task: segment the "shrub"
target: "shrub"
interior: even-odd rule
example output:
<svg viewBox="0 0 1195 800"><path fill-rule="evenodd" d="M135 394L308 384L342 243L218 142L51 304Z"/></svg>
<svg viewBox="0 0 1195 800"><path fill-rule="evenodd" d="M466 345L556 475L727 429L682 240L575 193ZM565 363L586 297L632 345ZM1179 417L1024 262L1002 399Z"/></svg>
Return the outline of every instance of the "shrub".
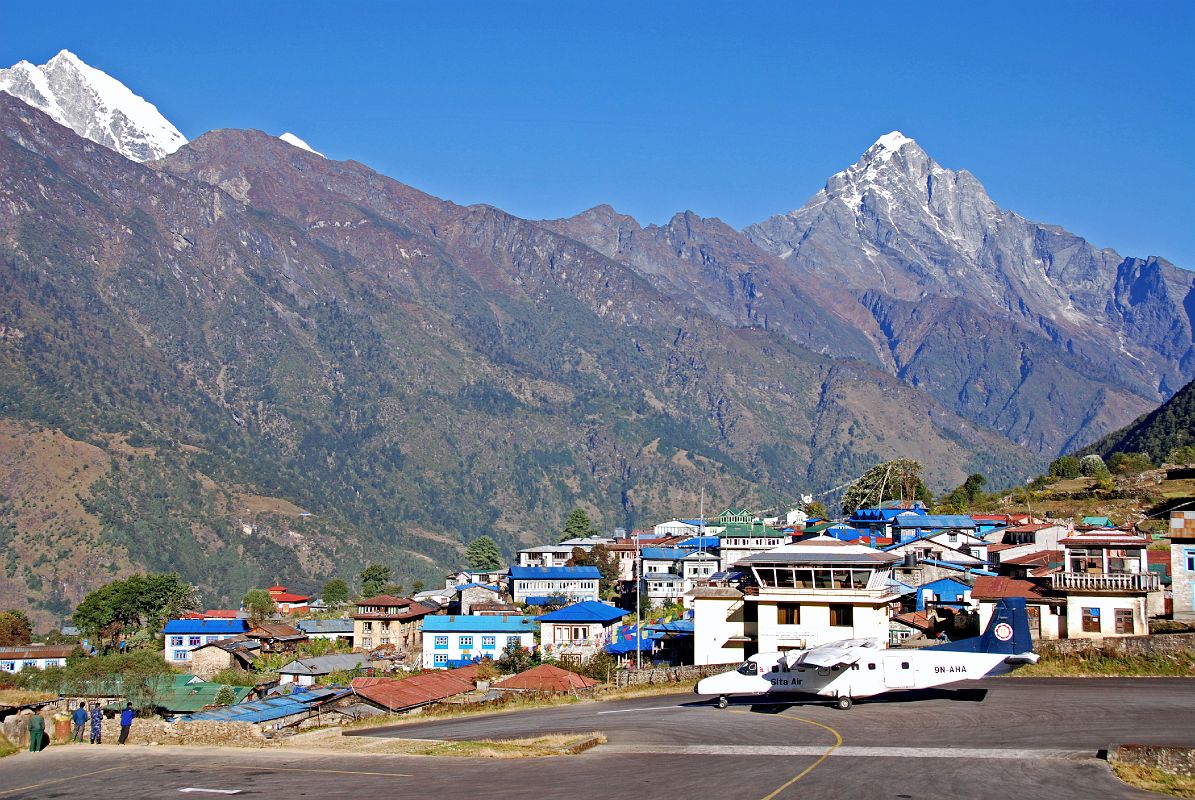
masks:
<svg viewBox="0 0 1195 800"><path fill-rule="evenodd" d="M1083 476L1090 477L1098 477L1108 473L1108 469L1102 458L1097 454L1089 454L1080 459L1079 464L1080 472Z"/></svg>
<svg viewBox="0 0 1195 800"><path fill-rule="evenodd" d="M1052 477L1064 479L1075 478L1079 477L1081 473L1079 460L1073 456L1067 455L1056 459L1050 464L1049 473Z"/></svg>

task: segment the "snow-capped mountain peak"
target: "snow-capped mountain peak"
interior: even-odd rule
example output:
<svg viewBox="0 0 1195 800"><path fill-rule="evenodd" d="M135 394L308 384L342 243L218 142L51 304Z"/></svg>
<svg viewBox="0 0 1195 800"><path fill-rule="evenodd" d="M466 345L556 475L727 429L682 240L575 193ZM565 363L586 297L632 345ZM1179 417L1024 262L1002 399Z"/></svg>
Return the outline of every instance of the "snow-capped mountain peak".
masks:
<svg viewBox="0 0 1195 800"><path fill-rule="evenodd" d="M180 147L188 141L153 105L107 74L87 64L69 50L62 50L45 64L37 66L23 60L8 69L0 69L0 89L45 112L56 121L82 136L114 150L135 161L146 161L163 157Z"/></svg>
<svg viewBox="0 0 1195 800"><path fill-rule="evenodd" d="M301 138L290 132L285 132L277 138L295 147L305 150L321 157L325 157L323 154L315 150Z"/></svg>
<svg viewBox="0 0 1195 800"><path fill-rule="evenodd" d="M894 153L898 151L906 144L915 144L915 140L905 136L899 131L892 131L878 138L868 152L878 149L882 153Z"/></svg>

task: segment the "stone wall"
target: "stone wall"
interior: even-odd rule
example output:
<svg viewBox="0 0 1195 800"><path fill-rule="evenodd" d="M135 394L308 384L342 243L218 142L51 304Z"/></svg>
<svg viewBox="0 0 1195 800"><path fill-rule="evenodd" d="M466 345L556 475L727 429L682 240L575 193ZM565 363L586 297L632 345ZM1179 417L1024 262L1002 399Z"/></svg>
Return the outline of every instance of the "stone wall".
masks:
<svg viewBox="0 0 1195 800"><path fill-rule="evenodd" d="M267 740L257 726L250 723L201 721L168 723L158 718L146 719L139 718L134 721L128 740L129 744L178 744L244 746L253 747L264 746ZM2 724L4 736L20 748L28 747L27 725L30 714L20 714L7 717ZM119 737L119 720L106 718L102 725L102 743L115 744ZM54 736L54 720L49 715L43 714L47 719L47 733ZM90 736L90 722L83 733L86 742Z"/></svg>
<svg viewBox="0 0 1195 800"><path fill-rule="evenodd" d="M1175 746L1143 745L1121 745L1110 750L1108 757L1109 762L1150 767L1174 774L1195 777L1195 748Z"/></svg>
<svg viewBox="0 0 1195 800"><path fill-rule="evenodd" d="M645 669L620 671L615 674L617 687L663 684L693 683L702 678L728 671L738 666L738 662L732 664L649 668Z"/></svg>
<svg viewBox="0 0 1195 800"><path fill-rule="evenodd" d="M1156 634L1147 636L1107 637L1100 639L1077 639L1037 641L1035 645L1037 652L1042 655L1067 655L1102 654L1111 656L1142 655L1171 655L1186 651L1195 653L1195 633L1179 633L1175 634Z"/></svg>

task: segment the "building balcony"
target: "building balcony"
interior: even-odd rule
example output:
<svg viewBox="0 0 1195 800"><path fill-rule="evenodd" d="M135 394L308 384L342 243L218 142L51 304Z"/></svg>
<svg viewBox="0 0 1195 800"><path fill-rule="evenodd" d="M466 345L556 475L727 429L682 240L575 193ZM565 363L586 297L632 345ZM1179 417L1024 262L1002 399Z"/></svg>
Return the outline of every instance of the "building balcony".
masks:
<svg viewBox="0 0 1195 800"><path fill-rule="evenodd" d="M1155 591L1160 588L1160 577L1153 573L1079 573L1067 572L1051 574L1051 588L1060 591L1091 592L1123 592L1130 593Z"/></svg>

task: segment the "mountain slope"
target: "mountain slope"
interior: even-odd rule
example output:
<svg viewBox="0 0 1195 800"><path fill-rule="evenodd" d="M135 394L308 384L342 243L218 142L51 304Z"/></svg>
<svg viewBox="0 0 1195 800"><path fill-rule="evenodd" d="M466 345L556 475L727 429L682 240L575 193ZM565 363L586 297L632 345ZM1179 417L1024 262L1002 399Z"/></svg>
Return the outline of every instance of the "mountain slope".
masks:
<svg viewBox="0 0 1195 800"><path fill-rule="evenodd" d="M91 145L15 98L0 96L0 410L25 448L50 432L95 457L71 479L80 503L67 525L18 515L13 542L29 559L5 589L44 605L42 582L51 579L69 601L95 582L129 568L177 568L221 603L261 580L282 580L308 590L335 570L346 575L366 560L388 560L404 579L430 576L459 559L463 541L488 532L507 550L554 530L568 509L580 502L607 528L684 510L700 493L760 507L841 482L876 461L900 455L922 458L936 488L957 484L968 471L984 471L1001 484L1040 469L1033 455L964 421L873 366L819 356L766 329L729 329L709 313L679 304L629 268L572 239L489 207L457 207L349 162L331 161L256 131L221 131L205 135L150 168ZM80 551L94 568L83 579L55 571ZM11 504L32 501L30 484L13 478Z"/></svg>
<svg viewBox="0 0 1195 800"><path fill-rule="evenodd" d="M1097 453L1106 459L1114 453L1145 453L1157 464L1165 462L1173 449L1195 444L1195 381L1184 387L1165 403L1153 411L1135 420L1132 424L1105 437L1083 449L1080 454Z"/></svg>
<svg viewBox="0 0 1195 800"><path fill-rule="evenodd" d="M787 264L796 279L814 278L841 286L856 297L885 332L887 353L878 354L903 379L926 390L946 406L1044 454L1055 454L1101 434L1155 404L1195 375L1191 309L1195 309L1193 276L1160 259L1123 259L1112 250L1100 250L1059 228L1035 223L998 207L971 173L942 168L913 141L894 131L878 140L853 166L835 175L801 208L745 229L752 241ZM1020 367L999 372L980 367L991 363Z"/></svg>
<svg viewBox="0 0 1195 800"><path fill-rule="evenodd" d="M162 157L186 143L185 137L148 102L105 73L88 65L71 52L64 49L44 65L36 66L24 60L7 69L0 69L0 89L47 113L57 122L85 137L136 161L146 161Z"/></svg>

